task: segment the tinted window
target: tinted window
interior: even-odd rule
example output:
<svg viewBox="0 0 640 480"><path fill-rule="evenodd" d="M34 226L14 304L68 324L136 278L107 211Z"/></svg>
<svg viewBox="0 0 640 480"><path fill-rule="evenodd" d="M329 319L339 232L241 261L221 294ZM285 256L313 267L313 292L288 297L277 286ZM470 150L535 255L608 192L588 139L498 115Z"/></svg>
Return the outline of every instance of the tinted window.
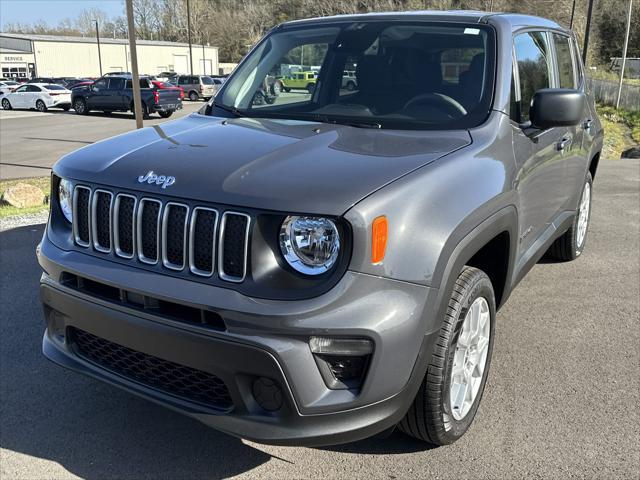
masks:
<svg viewBox="0 0 640 480"><path fill-rule="evenodd" d="M106 90L108 85L108 80L107 78L103 78L98 80L93 84L93 86L95 91L99 91Z"/></svg>
<svg viewBox="0 0 640 480"><path fill-rule="evenodd" d="M43 86L48 90L64 90L66 89L62 86L54 84L50 84Z"/></svg>
<svg viewBox="0 0 640 480"><path fill-rule="evenodd" d="M550 80L551 76L549 48L546 33L542 32L529 32L515 36L515 49L518 68L520 87L520 122L525 122L529 120L529 113L532 99L535 92L540 89L547 88L551 86Z"/></svg>
<svg viewBox="0 0 640 480"><path fill-rule="evenodd" d="M120 78L111 78L109 81L109 89L112 90L121 90L124 88L125 80L126 79Z"/></svg>
<svg viewBox="0 0 640 480"><path fill-rule="evenodd" d="M201 76L202 83L206 85L210 85L214 84L214 83L213 79L209 77L203 76L202 78Z"/></svg>
<svg viewBox="0 0 640 480"><path fill-rule="evenodd" d="M131 80L127 80L126 83L126 89L132 89L132 82Z"/></svg>
<svg viewBox="0 0 640 480"><path fill-rule="evenodd" d="M553 37L556 53L559 77L559 84L560 88L576 88L574 69L574 65L569 37L557 34L553 34Z"/></svg>
<svg viewBox="0 0 640 480"><path fill-rule="evenodd" d="M25 85L20 87L15 90L16 93L21 92L26 92L28 86Z"/></svg>
<svg viewBox="0 0 640 480"><path fill-rule="evenodd" d="M29 92L40 92L42 91L40 87L33 85L28 85L27 90Z"/></svg>

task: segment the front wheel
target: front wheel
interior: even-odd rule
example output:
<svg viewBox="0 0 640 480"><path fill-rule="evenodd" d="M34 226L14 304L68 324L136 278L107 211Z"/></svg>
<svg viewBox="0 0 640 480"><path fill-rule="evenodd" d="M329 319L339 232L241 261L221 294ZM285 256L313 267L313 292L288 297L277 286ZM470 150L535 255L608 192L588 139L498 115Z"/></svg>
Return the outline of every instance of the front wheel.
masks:
<svg viewBox="0 0 640 480"><path fill-rule="evenodd" d="M552 244L548 251L548 255L560 261L570 261L579 257L582 253L586 244L586 240L591 210L592 189L593 181L590 172L587 172L581 195L579 204L571 227L560 237Z"/></svg>
<svg viewBox="0 0 640 480"><path fill-rule="evenodd" d="M491 360L496 310L494 292L490 279L482 270L466 266L457 278L444 320L423 381L411 407L399 425L400 429L411 436L435 445L444 445L453 443L465 433L473 421L483 393Z"/></svg>
<svg viewBox="0 0 640 480"><path fill-rule="evenodd" d="M74 101L73 106L73 107L77 114L83 115L87 115L89 112L87 105L84 99L80 98L79 98Z"/></svg>
<svg viewBox="0 0 640 480"><path fill-rule="evenodd" d="M12 107L9 100L7 98L3 98L1 103L4 110L11 110L12 108Z"/></svg>
<svg viewBox="0 0 640 480"><path fill-rule="evenodd" d="M175 112L171 111L161 111L157 113L159 114L161 118L168 118Z"/></svg>
<svg viewBox="0 0 640 480"><path fill-rule="evenodd" d="M192 91L192 92L189 93L189 97L190 101L194 101L194 102L199 100L199 96L198 93Z"/></svg>
<svg viewBox="0 0 640 480"><path fill-rule="evenodd" d="M45 103L41 100L37 100L35 105L37 110L44 113L45 112L46 112L48 108L47 107Z"/></svg>
<svg viewBox="0 0 640 480"><path fill-rule="evenodd" d="M309 83L306 87L308 93L313 94L315 89L315 84L311 83Z"/></svg>
<svg viewBox="0 0 640 480"><path fill-rule="evenodd" d="M62 107L63 111L68 112L70 109L71 108L70 105L66 105Z"/></svg>

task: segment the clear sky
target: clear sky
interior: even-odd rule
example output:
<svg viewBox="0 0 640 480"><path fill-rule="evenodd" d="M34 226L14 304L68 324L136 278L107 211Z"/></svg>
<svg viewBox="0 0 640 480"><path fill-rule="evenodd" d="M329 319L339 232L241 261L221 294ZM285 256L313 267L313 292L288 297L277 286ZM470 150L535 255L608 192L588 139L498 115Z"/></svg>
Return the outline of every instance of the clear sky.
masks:
<svg viewBox="0 0 640 480"><path fill-rule="evenodd" d="M6 23L15 22L28 23L32 23L39 20L45 20L49 25L56 26L60 20L66 18L75 18L80 11L84 9L97 8L101 9L110 17L124 14L124 0L0 0L0 28Z"/></svg>

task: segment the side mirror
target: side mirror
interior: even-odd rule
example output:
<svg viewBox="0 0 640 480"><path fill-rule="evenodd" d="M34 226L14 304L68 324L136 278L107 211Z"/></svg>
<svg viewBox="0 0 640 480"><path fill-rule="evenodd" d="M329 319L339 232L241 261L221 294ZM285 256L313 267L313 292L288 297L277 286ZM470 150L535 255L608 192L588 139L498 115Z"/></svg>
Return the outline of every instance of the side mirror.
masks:
<svg viewBox="0 0 640 480"><path fill-rule="evenodd" d="M541 129L545 129L562 126L571 126L579 124L582 118L585 104L585 96L583 92L572 89L542 89L535 92L533 97L530 112L530 119L533 127Z"/></svg>

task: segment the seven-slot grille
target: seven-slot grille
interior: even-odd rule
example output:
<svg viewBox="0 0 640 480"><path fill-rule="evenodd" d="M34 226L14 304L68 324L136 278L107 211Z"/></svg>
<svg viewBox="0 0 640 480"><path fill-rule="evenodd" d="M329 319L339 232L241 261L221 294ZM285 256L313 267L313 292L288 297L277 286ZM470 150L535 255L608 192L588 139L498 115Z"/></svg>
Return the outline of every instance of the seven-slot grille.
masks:
<svg viewBox="0 0 640 480"><path fill-rule="evenodd" d="M84 186L75 186L73 200L73 233L76 244L85 248L92 247L95 251L128 259L137 259L143 263L151 265L161 264L165 268L177 271L189 270L192 274L205 277L211 277L216 271L221 279L232 282L242 282L246 276L250 220L250 216L244 213L227 211L220 215L216 209L198 206L192 209L186 204L174 202L163 202L158 199L145 197L139 198L129 194L112 192L98 188L93 190Z"/></svg>

